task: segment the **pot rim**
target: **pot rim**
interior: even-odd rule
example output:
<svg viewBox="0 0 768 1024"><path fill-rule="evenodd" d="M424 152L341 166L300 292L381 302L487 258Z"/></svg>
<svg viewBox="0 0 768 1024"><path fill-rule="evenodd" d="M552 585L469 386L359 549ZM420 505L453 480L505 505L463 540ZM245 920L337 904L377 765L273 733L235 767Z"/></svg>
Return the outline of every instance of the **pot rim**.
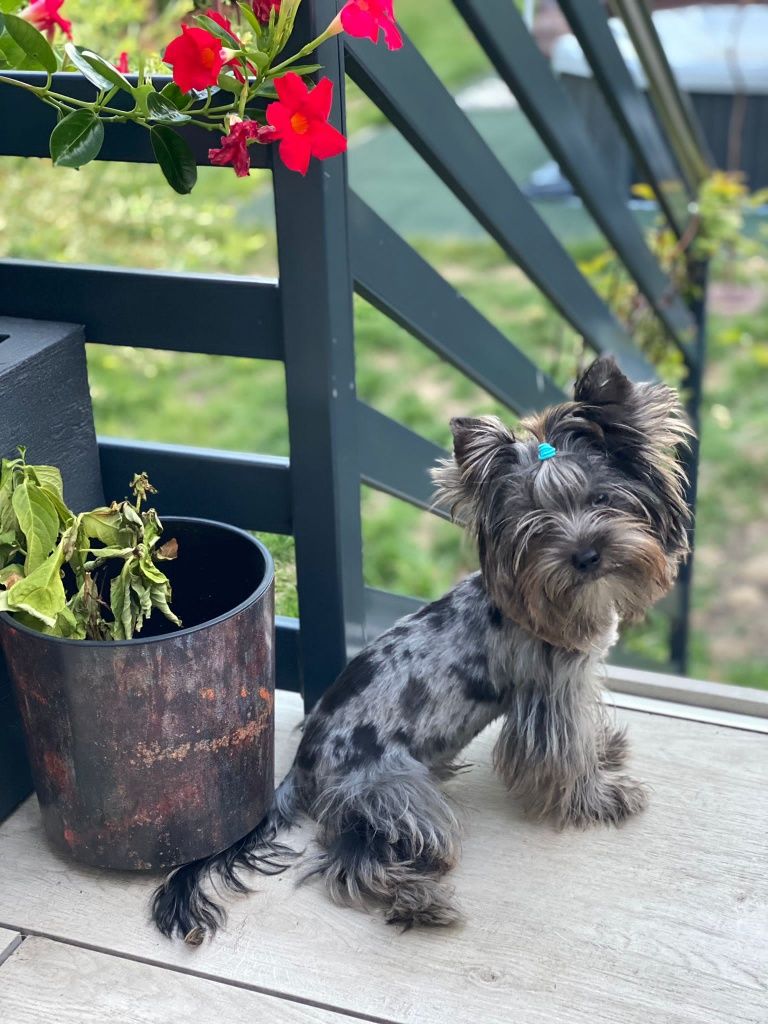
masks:
<svg viewBox="0 0 768 1024"><path fill-rule="evenodd" d="M162 524L183 522L221 529L240 535L259 549L264 559L265 567L263 577L259 585L239 604L225 613L196 625L153 637L135 637L129 640L90 640L59 637L42 633L16 621L10 612L0 612L0 622L3 626L54 644L112 649L116 647L134 646L165 641L192 634L224 621L248 607L261 597L273 583L275 574L274 561L270 552L260 540L241 528L224 522L196 517L167 515L161 517Z"/></svg>

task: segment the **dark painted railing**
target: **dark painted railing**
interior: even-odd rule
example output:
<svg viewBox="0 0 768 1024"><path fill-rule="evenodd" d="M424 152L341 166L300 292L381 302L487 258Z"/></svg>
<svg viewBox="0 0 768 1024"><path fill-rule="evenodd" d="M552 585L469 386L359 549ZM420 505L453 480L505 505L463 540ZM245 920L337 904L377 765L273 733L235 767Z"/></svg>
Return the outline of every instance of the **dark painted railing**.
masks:
<svg viewBox="0 0 768 1024"><path fill-rule="evenodd" d="M245 528L295 536L300 620L277 620L278 684L302 691L308 706L315 702L354 650L402 614L419 606L419 600L368 588L363 582L360 491L362 482L426 510L431 503L428 469L442 449L356 399L352 290L517 414L563 398L557 385L348 188L345 158L312 166L305 180L285 170L268 148L256 147L254 163L273 171L279 262L279 281L58 265L12 260L0 261L0 310L4 315L85 323L88 341L283 361L285 367L291 455L288 459L114 440L100 442L106 493L121 493L125 478L140 464L160 487L168 510L226 520ZM653 377L652 367L410 41L394 55L361 41L335 38L322 45L319 60L336 86L333 120L343 128L345 70L478 221L596 352L612 352L635 380ZM455 6L537 130L686 362L692 417L697 419L703 356L703 301L688 307L659 267L610 175L595 159L574 107L534 43L511 0L454 0ZM594 76L668 223L681 237L704 158L656 41L644 21L633 25L644 49L644 65L661 67L651 96L663 96L666 118L633 83L615 44L600 0L563 0L561 5L593 68ZM0 86L0 155L46 156L51 113L28 94ZM152 160L145 133L129 125L110 131L99 158L122 161ZM671 661L684 670L690 573L687 568L671 608ZM307 38L323 29L336 11L336 0L305 0L296 30ZM78 75L58 75L56 89L78 96L90 89ZM206 162L207 138L188 134L199 163ZM671 125L686 138L666 139L660 124ZM696 452L691 457L694 498ZM228 308L224 320L211 311Z"/></svg>

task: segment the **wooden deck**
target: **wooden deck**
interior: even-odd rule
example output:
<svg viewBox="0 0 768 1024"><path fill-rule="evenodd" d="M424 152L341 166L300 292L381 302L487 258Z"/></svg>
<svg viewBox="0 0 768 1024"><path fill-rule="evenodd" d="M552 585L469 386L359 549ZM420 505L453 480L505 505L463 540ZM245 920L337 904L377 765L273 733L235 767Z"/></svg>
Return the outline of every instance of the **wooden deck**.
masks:
<svg viewBox="0 0 768 1024"><path fill-rule="evenodd" d="M560 834L525 819L488 768L493 729L478 739L468 754L476 767L450 784L468 822L463 861L453 878L468 920L452 931L398 933L375 916L333 907L315 884L295 889L291 874L259 880L256 894L231 903L229 928L214 942L194 951L157 935L147 922L147 898L153 881L144 876L99 872L74 866L52 852L42 837L36 804L30 800L0 828L0 1020L5 1024L95 1024L99 1022L222 1024L229 1021L341 1024L352 1019L430 1024L766 1024L768 956L768 736L759 732L634 710L616 712L630 724L637 773L654 786L650 811L620 829ZM278 704L278 772L287 766L297 741L298 697L280 693Z"/></svg>

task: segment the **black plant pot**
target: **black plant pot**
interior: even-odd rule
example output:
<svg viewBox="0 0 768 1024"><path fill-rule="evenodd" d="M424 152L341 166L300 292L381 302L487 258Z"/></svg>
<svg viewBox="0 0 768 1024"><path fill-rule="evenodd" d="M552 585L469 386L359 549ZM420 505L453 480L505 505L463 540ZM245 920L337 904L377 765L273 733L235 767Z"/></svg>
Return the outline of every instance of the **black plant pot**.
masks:
<svg viewBox="0 0 768 1024"><path fill-rule="evenodd" d="M47 834L53 843L79 861L100 867L146 870L166 868L222 850L251 829L264 814L273 794L274 717L274 566L268 551L247 533L227 525L203 520L166 517L164 537L179 540L179 559L163 564L173 586L173 608L184 624L179 630L155 611L139 638L128 641L96 642L51 638L18 624L9 614L0 614L0 636L21 711L35 784Z"/></svg>

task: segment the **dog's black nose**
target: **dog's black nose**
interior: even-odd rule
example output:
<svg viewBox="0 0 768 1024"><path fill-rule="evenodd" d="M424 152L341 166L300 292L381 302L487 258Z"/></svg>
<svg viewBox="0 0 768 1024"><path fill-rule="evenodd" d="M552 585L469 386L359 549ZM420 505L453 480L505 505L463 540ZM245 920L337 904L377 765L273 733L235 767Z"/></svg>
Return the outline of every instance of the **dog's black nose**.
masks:
<svg viewBox="0 0 768 1024"><path fill-rule="evenodd" d="M600 554L593 546L582 550L572 553L572 563L576 569L582 572L587 572L596 568L602 558Z"/></svg>

